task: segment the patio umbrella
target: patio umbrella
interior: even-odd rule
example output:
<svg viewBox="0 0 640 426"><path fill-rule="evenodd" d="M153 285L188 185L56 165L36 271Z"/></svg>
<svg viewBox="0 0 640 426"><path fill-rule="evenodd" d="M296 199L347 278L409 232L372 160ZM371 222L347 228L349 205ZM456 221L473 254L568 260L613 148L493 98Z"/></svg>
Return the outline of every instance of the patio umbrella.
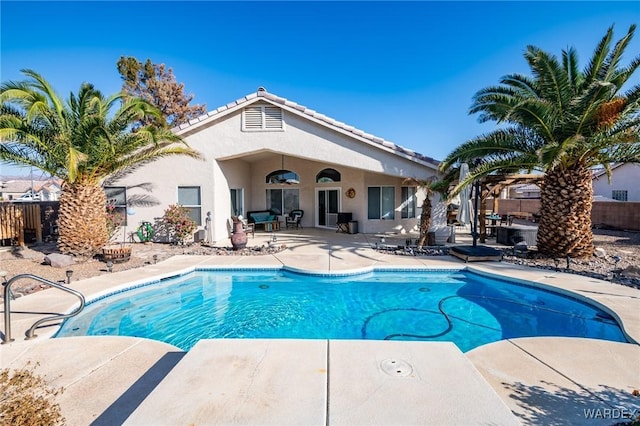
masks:
<svg viewBox="0 0 640 426"><path fill-rule="evenodd" d="M460 204L456 218L458 222L466 225L471 223L471 201L470 197L471 193L471 185L465 185L461 190L459 194L460 196ZM462 182L466 177L469 173L469 168L467 163L462 163L460 167L460 174L459 181Z"/></svg>

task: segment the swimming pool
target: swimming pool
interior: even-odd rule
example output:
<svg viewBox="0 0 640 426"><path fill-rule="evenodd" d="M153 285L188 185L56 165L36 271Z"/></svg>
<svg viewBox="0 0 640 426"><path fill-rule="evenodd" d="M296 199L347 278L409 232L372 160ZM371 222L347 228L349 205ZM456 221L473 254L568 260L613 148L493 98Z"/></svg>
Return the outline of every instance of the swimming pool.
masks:
<svg viewBox="0 0 640 426"><path fill-rule="evenodd" d="M65 321L56 337L87 335L117 335L142 337L166 342L188 351L198 340L208 338L275 338L412 340L452 341L464 352L488 343L516 337L549 336L585 337L623 342L627 341L616 321L601 309L573 298L541 289L488 277L468 271L380 271L339 276L309 275L279 269L275 270L203 270L155 282L90 302L81 314Z"/></svg>

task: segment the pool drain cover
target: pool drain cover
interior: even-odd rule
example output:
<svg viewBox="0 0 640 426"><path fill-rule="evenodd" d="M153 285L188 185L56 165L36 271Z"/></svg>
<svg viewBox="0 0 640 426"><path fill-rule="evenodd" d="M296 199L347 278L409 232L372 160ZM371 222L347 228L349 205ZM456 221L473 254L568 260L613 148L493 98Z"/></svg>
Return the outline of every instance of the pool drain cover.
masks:
<svg viewBox="0 0 640 426"><path fill-rule="evenodd" d="M386 359L381 362L380 366L383 372L391 376L405 377L410 375L413 370L412 366L407 362L402 360L396 359Z"/></svg>

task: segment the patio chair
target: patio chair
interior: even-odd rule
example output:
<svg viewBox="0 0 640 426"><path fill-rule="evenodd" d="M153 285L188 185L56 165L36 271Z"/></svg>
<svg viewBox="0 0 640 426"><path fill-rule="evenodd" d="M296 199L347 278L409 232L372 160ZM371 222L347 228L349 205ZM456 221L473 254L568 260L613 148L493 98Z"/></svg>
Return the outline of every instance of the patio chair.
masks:
<svg viewBox="0 0 640 426"><path fill-rule="evenodd" d="M246 219L241 216L237 217L239 218L243 225L243 231L247 234L251 234L253 238L254 236L255 238L255 223L248 223L247 219Z"/></svg>
<svg viewBox="0 0 640 426"><path fill-rule="evenodd" d="M288 229L289 227L299 229L297 228L302 228L301 221L302 218L304 214L303 210L297 209L293 209L290 213L285 219L286 228Z"/></svg>

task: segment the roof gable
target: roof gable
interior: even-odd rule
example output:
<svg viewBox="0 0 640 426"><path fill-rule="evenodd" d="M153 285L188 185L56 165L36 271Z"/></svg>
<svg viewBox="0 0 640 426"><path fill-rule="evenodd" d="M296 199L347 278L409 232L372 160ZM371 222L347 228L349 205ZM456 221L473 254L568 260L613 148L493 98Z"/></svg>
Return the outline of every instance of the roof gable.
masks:
<svg viewBox="0 0 640 426"><path fill-rule="evenodd" d="M304 106L270 93L263 88L259 88L257 92L248 95L235 101L220 107L173 129L176 133L180 134L197 131L198 128L255 103L262 101L279 107L291 113L315 122L340 133L348 135L359 140L408 159L422 163L434 169L438 167L440 162L432 158L373 135L317 112Z"/></svg>
<svg viewBox="0 0 640 426"><path fill-rule="evenodd" d="M603 166L600 168L594 169L592 175L592 179L597 179L605 175L606 175L606 171ZM610 166L611 173L612 171L612 174L614 170L620 167L631 163L615 163Z"/></svg>

